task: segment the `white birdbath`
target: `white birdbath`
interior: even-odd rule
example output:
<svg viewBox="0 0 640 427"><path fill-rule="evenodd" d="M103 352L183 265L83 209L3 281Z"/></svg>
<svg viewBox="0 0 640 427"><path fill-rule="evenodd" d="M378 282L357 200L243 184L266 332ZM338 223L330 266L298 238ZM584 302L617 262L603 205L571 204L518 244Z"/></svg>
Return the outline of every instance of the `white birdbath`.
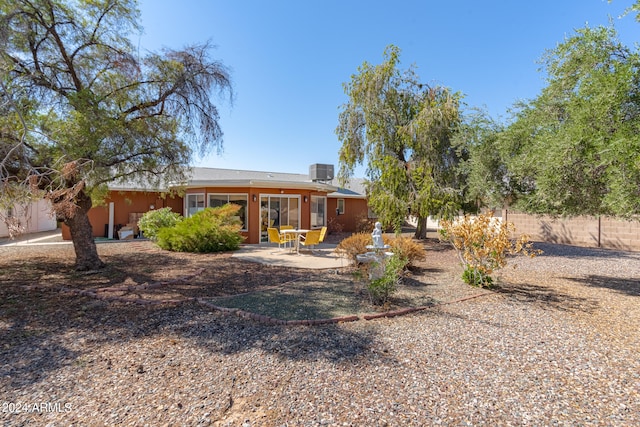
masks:
<svg viewBox="0 0 640 427"><path fill-rule="evenodd" d="M374 268L369 269L369 279L374 280L380 278L384 273L385 264L386 259L392 256L394 252L389 252L388 250L391 246L383 244L381 224L380 222L376 222L374 230L372 233L372 237L373 245L367 245L366 248L369 251L363 254L355 255L359 263L370 264L375 263Z"/></svg>

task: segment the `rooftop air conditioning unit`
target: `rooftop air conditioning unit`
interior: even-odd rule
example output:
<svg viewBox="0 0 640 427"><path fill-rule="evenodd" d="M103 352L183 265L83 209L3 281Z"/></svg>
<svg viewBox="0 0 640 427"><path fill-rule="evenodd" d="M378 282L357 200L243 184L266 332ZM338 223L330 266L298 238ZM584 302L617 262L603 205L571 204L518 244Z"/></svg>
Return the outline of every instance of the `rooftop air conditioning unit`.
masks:
<svg viewBox="0 0 640 427"><path fill-rule="evenodd" d="M334 166L329 164L312 164L309 168L309 176L312 181L329 181L333 180L334 176Z"/></svg>

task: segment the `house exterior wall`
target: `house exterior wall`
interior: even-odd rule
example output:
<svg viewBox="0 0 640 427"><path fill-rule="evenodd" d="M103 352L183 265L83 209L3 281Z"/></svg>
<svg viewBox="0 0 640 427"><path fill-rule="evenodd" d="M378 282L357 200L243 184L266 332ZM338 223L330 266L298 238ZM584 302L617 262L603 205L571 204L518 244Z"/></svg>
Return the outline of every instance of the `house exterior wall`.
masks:
<svg viewBox="0 0 640 427"><path fill-rule="evenodd" d="M187 194L205 194L205 204L208 204L208 194L246 194L248 198L248 230L241 233L246 237L244 243L255 244L260 242L261 233L260 220L260 200L262 196L281 196L294 195L300 197L300 228L311 229L311 196L326 197L328 193L305 189L290 189L247 187L201 187L187 189L183 197L178 196L162 198L160 192L124 191L111 191L108 197L103 205L93 207L88 213L93 229L93 237L105 237L105 227L109 222L109 203L114 202L114 226L123 225L129 223L129 215L133 213L141 214L150 211L153 204L154 209L169 207L175 212L186 215L185 199ZM336 217L337 198L327 197L327 207L326 218L327 224L333 220L342 225L342 230L346 232L355 232L360 219L367 216L368 209L366 199L345 198L345 213ZM63 225L62 230L63 238L67 240L71 239L68 227Z"/></svg>
<svg viewBox="0 0 640 427"><path fill-rule="evenodd" d="M598 247L627 250L640 251L640 221L626 221L608 217L601 218L586 216L567 218L554 218L547 216L539 216L503 210L502 218L514 224L518 234L529 234L530 240L589 247Z"/></svg>
<svg viewBox="0 0 640 427"><path fill-rule="evenodd" d="M248 231L243 231L242 234L245 238L244 243L253 244L259 243L261 231L260 222L261 215L260 208L260 200L262 196L300 196L300 228L307 229L311 228L311 196L319 196L326 197L326 193L303 189L285 189L271 188L249 187L202 187L198 188L190 188L185 192L185 196L188 194L205 194L205 203L208 203L208 194L248 194ZM183 215L187 209L184 207Z"/></svg>
<svg viewBox="0 0 640 427"><path fill-rule="evenodd" d="M114 226L123 225L128 224L130 213L145 213L150 210L152 205L156 209L167 207L171 207L173 212L183 213L183 198L178 196L162 198L161 193L157 192L127 191L111 191L105 201L104 205L96 206L92 207L88 213L89 219L92 225L94 237L105 237L105 227L109 222L109 203L114 202ZM71 239L69 228L63 224L62 229L63 239L67 240Z"/></svg>
<svg viewBox="0 0 640 427"><path fill-rule="evenodd" d="M56 216L52 215L50 206L48 202L44 200L40 200L30 203L24 211L19 205L14 206L13 211L13 215L19 218L20 223L24 228L24 233L32 233L55 230L57 226ZM9 234L8 229L3 221L0 221L0 237L7 237Z"/></svg>
<svg viewBox="0 0 640 427"><path fill-rule="evenodd" d="M328 199L328 216L329 220L341 226L343 232L357 232L359 223L363 218L368 218L368 205L366 199L356 198L344 198L344 213L340 215L336 215L336 211L340 197L332 197Z"/></svg>

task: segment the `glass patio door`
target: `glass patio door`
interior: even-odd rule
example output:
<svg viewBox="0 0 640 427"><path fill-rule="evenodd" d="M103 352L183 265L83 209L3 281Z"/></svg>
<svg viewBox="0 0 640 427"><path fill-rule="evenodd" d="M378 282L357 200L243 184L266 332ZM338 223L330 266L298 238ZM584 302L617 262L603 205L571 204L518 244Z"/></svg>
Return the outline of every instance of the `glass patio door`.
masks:
<svg viewBox="0 0 640 427"><path fill-rule="evenodd" d="M261 242L268 242L267 227L274 227L279 229L281 225L289 225L299 229L300 221L300 195L285 195L287 196L275 195L273 196L267 195L260 198L260 204L261 213L260 217L261 225Z"/></svg>

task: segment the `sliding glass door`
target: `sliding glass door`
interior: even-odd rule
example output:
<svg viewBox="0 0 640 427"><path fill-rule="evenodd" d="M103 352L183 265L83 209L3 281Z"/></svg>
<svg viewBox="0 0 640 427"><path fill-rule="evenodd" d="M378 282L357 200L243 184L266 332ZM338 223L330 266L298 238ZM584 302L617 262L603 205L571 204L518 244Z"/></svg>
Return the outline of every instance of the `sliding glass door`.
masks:
<svg viewBox="0 0 640 427"><path fill-rule="evenodd" d="M299 229L300 221L300 195L265 195L260 198L261 220L261 242L268 242L267 227L274 227L279 229L281 225L288 225Z"/></svg>

